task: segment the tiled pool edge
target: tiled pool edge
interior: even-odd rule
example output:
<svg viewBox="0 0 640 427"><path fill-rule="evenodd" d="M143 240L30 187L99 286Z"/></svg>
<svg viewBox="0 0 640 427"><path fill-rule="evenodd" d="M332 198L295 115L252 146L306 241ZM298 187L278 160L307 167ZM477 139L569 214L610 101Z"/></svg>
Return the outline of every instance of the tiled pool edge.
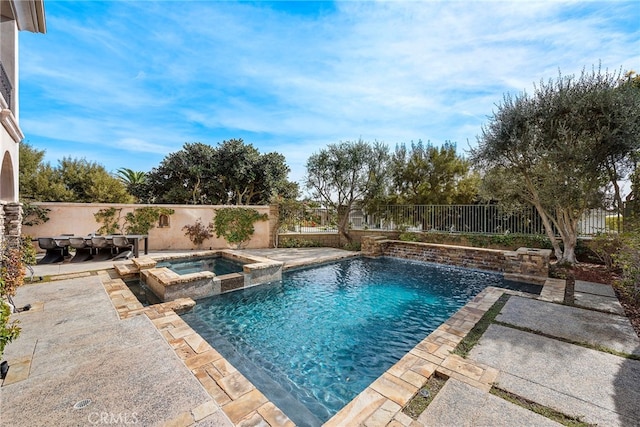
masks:
<svg viewBox="0 0 640 427"><path fill-rule="evenodd" d="M191 411L181 414L173 420L167 420L164 426L189 426L217 410L222 410L232 424L237 425L247 422L252 425L259 425L264 422L273 427L280 426L293 427L294 423L221 355L193 330L176 312L194 304L193 300L185 299L144 307L121 279L111 277L107 271L98 272L104 287L121 319L142 314L146 315L178 356L215 402L217 408L195 408Z"/></svg>
<svg viewBox="0 0 640 427"><path fill-rule="evenodd" d="M194 252L187 255L177 255L153 257L143 257L114 263L113 267L120 277L124 279L138 277L162 301L169 301L181 298L187 298L200 299L240 289L244 289L270 282L280 280L282 276L283 263L258 256L227 249ZM166 267L157 267L157 262L198 258L201 257L220 257L243 263L242 273L234 273L222 275L217 275L209 271L202 271L184 274L178 273Z"/></svg>
<svg viewBox="0 0 640 427"><path fill-rule="evenodd" d="M437 372L447 377L456 379L484 391L489 391L499 373L497 369L465 359L451 352L503 293L522 295L522 293L495 287L487 287L473 299L430 334L377 379L326 423L322 427L353 425L407 427L416 425L414 420L401 410L417 392L424 386L431 375ZM564 299L565 280L547 279L544 282L543 290L539 298L547 301L560 302Z"/></svg>
<svg viewBox="0 0 640 427"><path fill-rule="evenodd" d="M506 290L489 286L481 292L400 359L397 363L384 373L326 423L325 427L351 425L374 425L385 426L394 421L397 426L410 426L414 420L400 411L420 389L435 371L484 390L489 390L498 373L496 369L469 361L451 353L456 346Z"/></svg>
<svg viewBox="0 0 640 427"><path fill-rule="evenodd" d="M496 369L464 359L450 353L503 293L519 293L500 288L488 287L458 311L384 373L326 423L326 427L350 425L395 426L409 426L415 421L400 411L435 372L457 379L482 390L488 391L499 373ZM262 420L271 426L295 426L291 420L173 311L189 305L188 301L175 301L147 307L143 307L121 279L114 279L106 272L99 272L103 284L121 318L142 314L146 314L178 356L210 395L218 406L236 426L249 421L251 425L259 424ZM557 302L563 300L565 281L546 278L540 299ZM182 414L179 419L168 421L165 425L187 426L195 422L194 410L190 413Z"/></svg>

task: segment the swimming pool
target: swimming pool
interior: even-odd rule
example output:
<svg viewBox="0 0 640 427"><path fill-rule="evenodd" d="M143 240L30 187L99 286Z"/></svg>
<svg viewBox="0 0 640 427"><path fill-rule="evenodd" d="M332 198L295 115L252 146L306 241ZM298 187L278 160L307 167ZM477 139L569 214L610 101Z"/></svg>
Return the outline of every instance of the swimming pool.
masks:
<svg viewBox="0 0 640 427"><path fill-rule="evenodd" d="M203 271L210 271L219 276L232 273L239 273L243 271L243 264L223 257L217 256L219 257L202 257L196 258L180 259L161 261L157 263L156 267L166 267L178 274L186 274Z"/></svg>
<svg viewBox="0 0 640 427"><path fill-rule="evenodd" d="M239 370L298 425L321 425L467 302L487 286L515 287L517 283L504 281L498 274L390 258L358 258L312 268L286 272L282 281L201 300L190 313L183 315L184 320Z"/></svg>

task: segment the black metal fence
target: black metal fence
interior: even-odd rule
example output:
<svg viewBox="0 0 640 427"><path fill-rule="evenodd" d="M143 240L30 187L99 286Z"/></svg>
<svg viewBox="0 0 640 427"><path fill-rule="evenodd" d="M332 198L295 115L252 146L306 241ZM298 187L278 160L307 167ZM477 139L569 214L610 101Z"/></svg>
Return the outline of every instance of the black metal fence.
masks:
<svg viewBox="0 0 640 427"><path fill-rule="evenodd" d="M362 209L356 209L349 214L349 228L358 230L419 231L453 232L482 234L502 234L511 233L535 235L545 233L541 217L533 206L510 210L506 210L496 205L388 205L369 212ZM308 233L337 232L338 215L334 209L318 208L305 208L292 214L283 223L282 232L303 232ZM579 236L591 236L601 233L622 231L623 214L602 209L586 211L579 224L578 231Z"/></svg>

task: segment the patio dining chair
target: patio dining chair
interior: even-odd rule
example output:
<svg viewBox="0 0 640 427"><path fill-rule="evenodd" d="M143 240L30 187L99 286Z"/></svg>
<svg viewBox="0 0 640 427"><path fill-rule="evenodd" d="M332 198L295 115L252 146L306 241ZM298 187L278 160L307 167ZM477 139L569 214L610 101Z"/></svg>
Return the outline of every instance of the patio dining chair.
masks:
<svg viewBox="0 0 640 427"><path fill-rule="evenodd" d="M122 235L113 235L112 238L112 243L114 248L117 252L117 254L114 258L114 260L128 259L132 257L133 253L133 245L126 236Z"/></svg>
<svg viewBox="0 0 640 427"><path fill-rule="evenodd" d="M36 264L45 264L61 262L64 260L64 247L58 245L58 243L52 238L47 237L38 238L38 244L40 248L46 250L45 256Z"/></svg>
<svg viewBox="0 0 640 427"><path fill-rule="evenodd" d="M101 261L108 260L113 258L113 247L111 243L107 239L105 236L92 236L91 240L94 250L93 261Z"/></svg>
<svg viewBox="0 0 640 427"><path fill-rule="evenodd" d="M69 243L71 247L76 249L74 257L71 260L72 263L86 261L92 259L92 245L88 244L84 237L69 237Z"/></svg>

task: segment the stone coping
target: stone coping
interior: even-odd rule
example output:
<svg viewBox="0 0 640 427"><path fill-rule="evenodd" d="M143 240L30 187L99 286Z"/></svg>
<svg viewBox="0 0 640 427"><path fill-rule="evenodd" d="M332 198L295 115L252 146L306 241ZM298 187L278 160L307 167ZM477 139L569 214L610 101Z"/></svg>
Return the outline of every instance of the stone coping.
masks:
<svg viewBox="0 0 640 427"><path fill-rule="evenodd" d="M165 256L135 258L129 261L113 263L114 268L120 277L127 278L135 278L137 274L162 301L186 297L197 298L204 298L231 290L247 288L268 282L281 279L283 262L234 250L210 250L208 251L199 251L186 254L176 254ZM236 275L224 275L216 276L213 272L203 271L185 274L179 274L166 267L155 267L159 261L183 260L204 257L220 257L244 263L241 275L242 286L238 281L240 277Z"/></svg>
<svg viewBox="0 0 640 427"><path fill-rule="evenodd" d="M326 427L352 425L393 426L415 426L415 422L401 410L434 373L458 380L484 391L489 391L499 373L498 369L457 356L451 352L503 293L523 294L496 287L487 287L405 355L334 416L323 425ZM187 308L193 301L185 300L143 307L121 279L113 279L105 272L102 276L104 285L121 318L142 314L147 315L176 353L212 397L216 403L236 426L255 425L284 426L294 426L293 422L274 404L183 320L173 311ZM564 280L546 279L543 291L548 300L557 301L561 292L564 298Z"/></svg>
<svg viewBox="0 0 640 427"><path fill-rule="evenodd" d="M180 260L185 260L190 258L221 257L241 262L245 264L243 268L248 267L251 269L258 269L265 268L276 265L282 265L283 263L279 261L275 261L265 257L262 257L234 250L207 250L205 251L197 251L180 254L145 256L126 261L114 262L113 266L120 275L124 275L137 273L141 270L152 268L159 262L163 261Z"/></svg>
<svg viewBox="0 0 640 427"><path fill-rule="evenodd" d="M149 318L177 355L209 394L215 403L235 426L261 425L293 427L294 423L223 357L192 329L178 314L190 309L196 304L192 299L185 298L151 306L144 307L121 279L112 277L105 271L98 274L121 319L143 314ZM176 419L167 421L166 426L189 426L200 420L196 410L179 415Z"/></svg>

